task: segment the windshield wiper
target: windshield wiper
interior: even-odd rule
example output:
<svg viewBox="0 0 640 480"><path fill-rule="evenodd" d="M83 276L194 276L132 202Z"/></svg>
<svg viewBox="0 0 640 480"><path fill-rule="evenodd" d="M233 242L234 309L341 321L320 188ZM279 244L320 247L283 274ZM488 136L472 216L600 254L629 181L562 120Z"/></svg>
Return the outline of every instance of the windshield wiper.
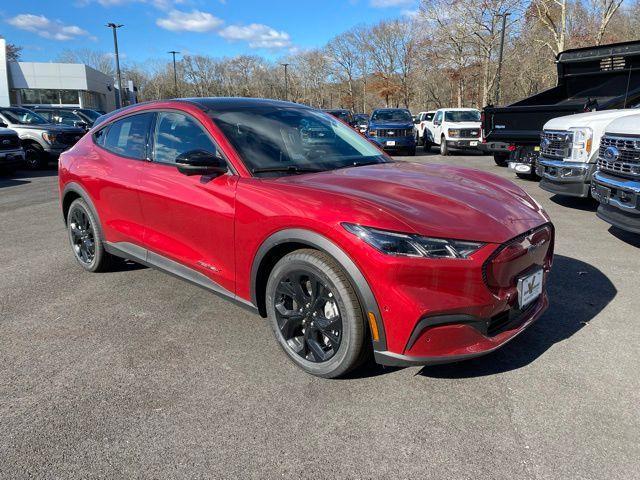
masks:
<svg viewBox="0 0 640 480"><path fill-rule="evenodd" d="M274 172L293 173L297 173L320 172L325 170L317 168L309 167L302 167L290 165L291 166L281 166L267 167L253 168L252 171L254 173L265 173Z"/></svg>

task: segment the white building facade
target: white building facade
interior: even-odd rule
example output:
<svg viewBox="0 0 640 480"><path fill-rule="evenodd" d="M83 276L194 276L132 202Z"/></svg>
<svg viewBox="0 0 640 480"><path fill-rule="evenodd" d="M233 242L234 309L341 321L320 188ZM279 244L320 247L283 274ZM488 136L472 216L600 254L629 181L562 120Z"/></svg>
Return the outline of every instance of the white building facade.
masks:
<svg viewBox="0 0 640 480"><path fill-rule="evenodd" d="M0 106L19 105L31 106L35 105L52 106L65 106L87 108L108 112L115 109L115 94L114 83L112 78L84 64L29 62L8 62L6 56L6 43L4 39L0 39Z"/></svg>

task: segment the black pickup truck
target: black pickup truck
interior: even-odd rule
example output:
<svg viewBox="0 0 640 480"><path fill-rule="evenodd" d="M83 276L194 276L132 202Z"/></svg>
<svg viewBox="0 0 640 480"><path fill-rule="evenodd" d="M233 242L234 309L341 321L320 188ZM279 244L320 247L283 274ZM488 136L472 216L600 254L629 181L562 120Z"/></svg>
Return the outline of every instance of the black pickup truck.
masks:
<svg viewBox="0 0 640 480"><path fill-rule="evenodd" d="M497 165L504 166L509 162L515 165L524 163L533 167L529 170L535 173L535 164L539 151L540 135L546 122L553 118L583 112L627 107L640 103L640 41L635 41L562 51L556 58L558 80L556 86L508 106L498 107L490 105L484 108L482 121L483 135L482 149L493 155Z"/></svg>

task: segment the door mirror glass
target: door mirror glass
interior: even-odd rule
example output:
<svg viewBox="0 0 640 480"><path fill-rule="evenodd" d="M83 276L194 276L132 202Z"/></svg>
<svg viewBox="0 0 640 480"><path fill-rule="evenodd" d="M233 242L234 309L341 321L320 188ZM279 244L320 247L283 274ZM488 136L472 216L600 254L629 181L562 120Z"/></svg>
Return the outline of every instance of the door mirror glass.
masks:
<svg viewBox="0 0 640 480"><path fill-rule="evenodd" d="M191 176L193 175L216 176L221 175L227 172L227 166L225 161L218 154L200 149L187 151L181 154L176 158L175 163L179 172L185 175Z"/></svg>

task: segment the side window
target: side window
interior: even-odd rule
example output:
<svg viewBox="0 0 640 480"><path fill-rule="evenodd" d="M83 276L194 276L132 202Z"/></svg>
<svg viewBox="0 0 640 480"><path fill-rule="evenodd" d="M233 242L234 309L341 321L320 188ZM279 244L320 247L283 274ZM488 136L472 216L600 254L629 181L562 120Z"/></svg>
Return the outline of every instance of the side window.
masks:
<svg viewBox="0 0 640 480"><path fill-rule="evenodd" d="M216 148L205 131L202 126L193 119L185 114L174 112L158 112L157 117L154 138L154 160L163 163L175 163L176 158L180 155L186 152L196 150L204 150L212 153L216 153Z"/></svg>
<svg viewBox="0 0 640 480"><path fill-rule="evenodd" d="M60 123L67 125L73 126L75 122L80 121L80 119L72 112L70 112L61 110L57 112L57 116L60 120L59 119Z"/></svg>
<svg viewBox="0 0 640 480"><path fill-rule="evenodd" d="M146 148L152 113L142 113L144 114L133 115L114 122L106 129L106 137L102 145L106 149L118 155L136 159L146 159Z"/></svg>
<svg viewBox="0 0 640 480"><path fill-rule="evenodd" d="M107 130L108 130L108 127L104 127L93 134L93 138L95 143L103 147L105 142Z"/></svg>
<svg viewBox="0 0 640 480"><path fill-rule="evenodd" d="M435 118L435 122L440 122L442 121L442 117L443 115L442 111L438 111L436 114Z"/></svg>
<svg viewBox="0 0 640 480"><path fill-rule="evenodd" d="M49 111L36 110L36 114L37 113L48 121L51 122L52 122L52 113L53 112Z"/></svg>

